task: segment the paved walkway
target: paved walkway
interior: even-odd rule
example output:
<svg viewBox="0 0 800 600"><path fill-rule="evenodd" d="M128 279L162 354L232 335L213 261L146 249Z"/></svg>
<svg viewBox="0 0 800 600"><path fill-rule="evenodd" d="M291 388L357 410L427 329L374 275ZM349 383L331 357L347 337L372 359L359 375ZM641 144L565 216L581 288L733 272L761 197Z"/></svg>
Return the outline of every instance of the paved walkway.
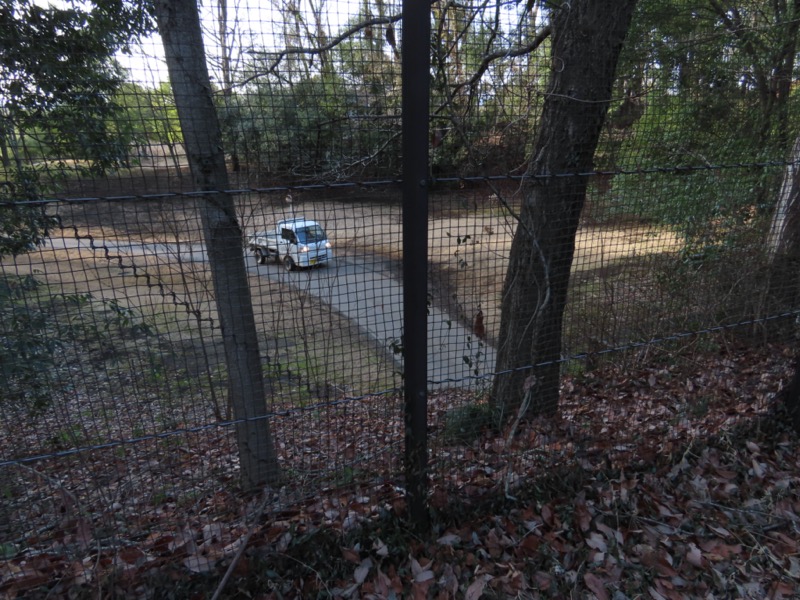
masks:
<svg viewBox="0 0 800 600"><path fill-rule="evenodd" d="M325 267L309 270L288 272L280 265L270 262L265 265L257 265L250 259L250 270L256 269L260 275L294 287L315 296L355 323L391 353L401 339L403 319L403 288L401 283L392 277L384 263L344 257L336 259ZM431 388L464 387L482 383L485 375L493 370L495 365L495 350L476 338L470 331L444 312L434 307L430 307L428 317L428 378ZM401 363L400 355L395 355L396 360Z"/></svg>

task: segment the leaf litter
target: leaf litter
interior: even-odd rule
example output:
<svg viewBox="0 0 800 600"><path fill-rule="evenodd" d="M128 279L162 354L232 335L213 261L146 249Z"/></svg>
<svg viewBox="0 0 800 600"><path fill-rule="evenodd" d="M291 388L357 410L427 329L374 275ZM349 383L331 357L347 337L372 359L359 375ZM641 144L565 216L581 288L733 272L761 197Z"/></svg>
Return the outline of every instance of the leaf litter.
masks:
<svg viewBox="0 0 800 600"><path fill-rule="evenodd" d="M0 570L0 595L7 597L211 597L302 598L587 598L619 600L638 598L797 598L800 581L800 452L774 397L789 376L790 350L774 346L758 350L728 351L677 363L623 369L612 365L564 380L559 416L520 421L515 431L483 429L472 442L450 443L444 434L448 412L481 399L465 389L437 392L430 397L432 535L419 537L407 528L401 461L403 430L401 397L383 397L289 414L273 422L283 468L292 473L285 486L255 496L236 493L237 459L231 432L222 429L184 434L173 447L160 440L43 461L19 470L7 486L25 486L15 501L2 504L10 522L25 518L25 526L4 537Z"/></svg>

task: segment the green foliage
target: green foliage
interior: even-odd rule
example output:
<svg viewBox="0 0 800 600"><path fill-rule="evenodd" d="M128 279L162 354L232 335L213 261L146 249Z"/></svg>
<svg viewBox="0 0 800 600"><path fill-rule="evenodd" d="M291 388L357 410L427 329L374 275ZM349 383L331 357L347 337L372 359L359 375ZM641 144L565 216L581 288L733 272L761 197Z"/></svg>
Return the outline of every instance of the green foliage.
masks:
<svg viewBox="0 0 800 600"><path fill-rule="evenodd" d="M375 169L378 158L382 159L382 169L396 167L396 160L389 159L398 148L397 123L386 121L370 111L368 98L359 95L359 90L339 75L319 74L289 86L276 81L266 81L258 85L256 94L243 98L230 98L222 115L223 123L228 123L225 131L228 137L234 136L246 161L259 166L260 170L279 175L341 179L363 173L366 168ZM235 129L228 121L239 120Z"/></svg>
<svg viewBox="0 0 800 600"><path fill-rule="evenodd" d="M136 160L138 156L130 157L131 146L146 146L152 144L176 145L182 142L182 135L173 96L169 84L165 83L154 90L134 83L124 83L116 93L113 100L120 110L109 118L109 126L120 141L125 161Z"/></svg>
<svg viewBox="0 0 800 600"><path fill-rule="evenodd" d="M154 329L145 321L132 309L122 305L115 299L104 300L103 303L110 314L102 322L102 328L103 332L108 333L114 330L117 332L124 332L129 335L134 336L149 336L155 333Z"/></svg>
<svg viewBox="0 0 800 600"><path fill-rule="evenodd" d="M742 30L710 5L678 0L666 3L651 0L641 2L621 60L614 103L611 107L605 135L595 161L601 169L642 170L642 176L615 176L612 187L614 211L618 216L634 216L669 225L684 237L690 252L724 242L729 233L751 220L754 215L772 211L781 177L781 169L758 166L742 169L741 164L759 164L786 160L800 114L798 98L785 83L797 76L784 71L783 50L797 46L798 34L792 11L787 12L776 5L764 11L762 3L742 2L734 17L741 20Z"/></svg>
<svg viewBox="0 0 800 600"><path fill-rule="evenodd" d="M51 159L78 159L87 161L87 168L94 172L101 172L116 165L122 152L119 141L107 125L109 118L120 110L112 98L122 83L123 73L112 57L117 50L125 46L131 37L147 31L149 21L140 4L128 5L118 0L96 2L92 5L75 4L62 8L50 5L45 7L26 0L5 3L0 16L3 25L0 29L0 113L3 119L0 142L3 147L4 167L9 170L12 160Z"/></svg>
<svg viewBox="0 0 800 600"><path fill-rule="evenodd" d="M55 364L55 353L61 342L50 335L48 313L27 303L27 298L38 290L40 284L32 277L0 279L0 372L6 401L39 409L46 404L50 396L48 373Z"/></svg>
<svg viewBox="0 0 800 600"><path fill-rule="evenodd" d="M114 300L96 301L90 294L52 294L33 276L19 277L8 276L0 279L0 384L4 389L3 398L17 407L34 411L40 410L47 406L53 393L59 389L59 357L68 347L79 348L81 353L97 352L101 360L114 356L113 348L127 337L151 335L155 332L136 312Z"/></svg>
<svg viewBox="0 0 800 600"><path fill-rule="evenodd" d="M16 168L7 170L5 181L0 182L0 258L22 254L31 250L44 242L52 228L56 226L56 218L47 214L45 205L35 203L40 198L43 188L39 174L36 169L24 166L20 163Z"/></svg>
<svg viewBox="0 0 800 600"><path fill-rule="evenodd" d="M53 219L47 215L41 207L4 205L0 207L0 257L8 255L17 255L31 250L47 236L48 230L53 224Z"/></svg>
<svg viewBox="0 0 800 600"><path fill-rule="evenodd" d="M52 223L41 208L31 205L13 207L13 203L35 201L51 190L55 183L72 173L100 174L118 166L127 152L128 139L110 126L110 120L122 110L113 100L122 83L123 73L113 58L115 52L124 48L131 39L150 30L152 26L143 3L118 0L98 0L92 3L69 3L64 6L44 5L28 0L3 1L0 7L0 179L0 203L9 203L0 210L0 256L17 254L29 250L44 239Z"/></svg>
<svg viewBox="0 0 800 600"><path fill-rule="evenodd" d="M446 415L443 433L443 440L448 443L470 444L477 440L485 429L498 427L499 420L494 407L488 403L471 403L450 410Z"/></svg>

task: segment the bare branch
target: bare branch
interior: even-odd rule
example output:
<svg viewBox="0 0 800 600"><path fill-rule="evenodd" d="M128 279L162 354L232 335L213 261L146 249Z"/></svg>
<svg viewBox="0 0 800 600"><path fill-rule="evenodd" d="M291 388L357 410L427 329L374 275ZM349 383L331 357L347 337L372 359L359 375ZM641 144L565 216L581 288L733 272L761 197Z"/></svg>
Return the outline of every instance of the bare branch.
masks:
<svg viewBox="0 0 800 600"><path fill-rule="evenodd" d="M499 50L484 56L480 65L473 75L467 81L457 84L451 93L454 95L460 90L465 87L470 87L475 85L485 73L494 61L505 58L512 58L525 55L530 53L536 49L548 38L551 33L551 27L547 24L529 44L517 48L506 50Z"/></svg>
<svg viewBox="0 0 800 600"><path fill-rule="evenodd" d="M746 28L742 21L741 16L737 9L732 9L733 17L729 15L727 10L716 0L709 0L709 4L713 11L720 19L727 30L742 43L743 50L753 59L754 66L760 50L756 48L754 40L751 36L746 35ZM763 47L763 43L758 45Z"/></svg>
<svg viewBox="0 0 800 600"><path fill-rule="evenodd" d="M249 52L251 55L268 57L276 55L272 63L265 71L253 74L238 84L239 86L243 86L255 80L274 72L282 61L289 56L294 55L316 55L330 51L360 31L376 25L386 25L396 23L402 19L402 14L385 17L378 17L359 22L332 39L330 42L319 47L307 48L300 47L296 48L290 48L277 52L258 51L252 50Z"/></svg>

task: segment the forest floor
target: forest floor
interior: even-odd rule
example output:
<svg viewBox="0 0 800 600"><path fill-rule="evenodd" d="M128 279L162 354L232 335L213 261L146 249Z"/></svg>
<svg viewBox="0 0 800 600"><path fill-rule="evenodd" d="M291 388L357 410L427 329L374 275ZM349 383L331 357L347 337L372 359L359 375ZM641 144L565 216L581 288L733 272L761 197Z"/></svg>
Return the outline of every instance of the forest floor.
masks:
<svg viewBox="0 0 800 600"><path fill-rule="evenodd" d="M304 527L264 525L252 539L253 547L225 590L231 595L250 593L259 598L301 598L305 597L450 599L531 598L663 599L724 598L800 598L800 462L797 433L790 430L773 394L786 375L786 352L774 346L759 353L745 350L702 357L688 364L620 371L612 366L582 377L566 379L559 417L526 422L516 432L483 430L478 440L464 448L449 448L446 452L470 454L471 469L435 470L432 478L433 532L420 536L404 526L405 506L399 495L376 505L357 497L320 499L287 519L305 523L310 513L332 507L342 516L332 528L312 534Z"/></svg>
<svg viewBox="0 0 800 600"><path fill-rule="evenodd" d="M789 376L790 347L770 346L758 350L731 347L686 361L667 361L623 369L609 365L581 375L565 377L558 417L526 421L500 431L484 426L459 441L447 427L453 407L463 406L462 392L439 392L430 398L432 530L422 534L409 528L401 481L392 453L371 457L356 482L322 482L314 492L298 484L291 503L292 486L258 495L240 495L228 487L197 490L189 510L174 491L154 502L145 479L139 481L139 503L115 515L93 514L65 487L55 503L48 544L38 550L9 554L0 568L0 593L10 598L212 598L373 598L466 599L515 598L681 599L692 598L797 598L800 581L800 448L775 397ZM401 398L382 398L380 406L354 420L352 407L332 407L324 424L298 413L277 425L301 433L287 463L303 455L331 456L330 444L351 455L402 439ZM174 474L191 484L198 463L226 462L231 439L199 436L180 444ZM67 481L65 469L82 470L75 475L113 479L111 455L96 453L81 460L45 462L36 466L41 488L51 488L54 480ZM120 519L114 544L96 532L110 520ZM141 454L140 463L168 462L162 453ZM138 465L129 458L125 463L130 478ZM147 534L132 535L141 519Z"/></svg>

